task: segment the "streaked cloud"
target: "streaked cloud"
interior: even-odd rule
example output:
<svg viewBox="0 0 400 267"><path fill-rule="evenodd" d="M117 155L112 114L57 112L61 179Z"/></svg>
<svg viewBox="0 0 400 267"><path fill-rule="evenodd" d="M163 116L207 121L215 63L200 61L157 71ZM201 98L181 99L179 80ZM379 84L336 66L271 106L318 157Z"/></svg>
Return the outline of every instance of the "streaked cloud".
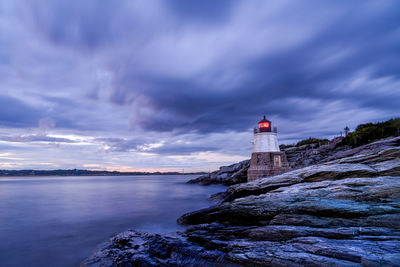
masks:
<svg viewBox="0 0 400 267"><path fill-rule="evenodd" d="M0 3L0 152L25 156L18 168L93 167L136 169L175 169L188 168L205 170L250 156L251 128L265 113L279 129L279 141L289 143L309 136L328 137L338 135L345 126L355 127L359 123L389 119L400 114L399 63L400 26L398 1L354 1L350 2L318 1L295 2L291 1L171 1L45 1L6 0ZM2 165L18 164L11 161Z"/></svg>

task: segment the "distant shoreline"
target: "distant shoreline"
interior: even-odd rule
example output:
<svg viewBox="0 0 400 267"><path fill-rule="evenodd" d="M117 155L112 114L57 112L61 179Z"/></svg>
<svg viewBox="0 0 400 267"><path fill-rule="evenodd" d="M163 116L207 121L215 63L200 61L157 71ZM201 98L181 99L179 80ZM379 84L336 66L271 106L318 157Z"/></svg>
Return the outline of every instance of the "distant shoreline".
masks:
<svg viewBox="0 0 400 267"><path fill-rule="evenodd" d="M84 170L72 169L70 170L0 170L0 177L26 177L49 176L56 176L60 177L65 176L137 176L144 175L148 176L153 175L202 175L207 172L190 172L186 173L176 172L129 172L107 171L96 171Z"/></svg>

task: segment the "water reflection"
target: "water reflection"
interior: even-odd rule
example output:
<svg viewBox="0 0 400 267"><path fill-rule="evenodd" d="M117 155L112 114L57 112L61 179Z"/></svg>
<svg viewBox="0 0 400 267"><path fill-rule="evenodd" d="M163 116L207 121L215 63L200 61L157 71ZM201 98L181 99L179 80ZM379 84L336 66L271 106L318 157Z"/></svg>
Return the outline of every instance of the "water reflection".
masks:
<svg viewBox="0 0 400 267"><path fill-rule="evenodd" d="M150 232L163 233L184 229L176 223L176 219L183 213L206 207L210 205L207 199L210 194L224 190L223 186L210 186L206 187L184 183L193 176L115 176L113 177L37 177L15 178L0 178L0 266L72 266L77 265L86 257L102 242L106 240L113 234L132 228Z"/></svg>

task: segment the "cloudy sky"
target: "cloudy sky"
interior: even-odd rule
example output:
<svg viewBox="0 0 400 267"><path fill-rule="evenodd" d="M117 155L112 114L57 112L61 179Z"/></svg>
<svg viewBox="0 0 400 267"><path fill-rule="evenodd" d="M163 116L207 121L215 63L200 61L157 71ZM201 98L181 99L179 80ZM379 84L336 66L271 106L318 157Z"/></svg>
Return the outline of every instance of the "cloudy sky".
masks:
<svg viewBox="0 0 400 267"><path fill-rule="evenodd" d="M277 126L279 143L292 143L307 137L336 137L347 124L352 130L358 123L382 121L400 115L400 2L396 0L370 1L303 1L211 0L203 1L169 0L162 1L54 0L2 0L0 4L0 169L40 169L73 168L120 170L185 171L209 170L250 157L252 129L264 114Z"/></svg>

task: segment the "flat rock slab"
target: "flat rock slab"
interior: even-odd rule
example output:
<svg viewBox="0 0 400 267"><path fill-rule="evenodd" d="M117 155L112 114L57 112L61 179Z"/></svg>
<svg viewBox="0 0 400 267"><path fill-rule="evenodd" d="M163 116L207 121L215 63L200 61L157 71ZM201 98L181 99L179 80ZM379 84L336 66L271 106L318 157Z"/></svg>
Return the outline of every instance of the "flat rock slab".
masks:
<svg viewBox="0 0 400 267"><path fill-rule="evenodd" d="M233 185L227 191L214 196L219 200L219 204L205 209L185 214L178 219L179 223L189 225L186 231L172 236L165 236L129 231L115 236L101 249L83 263L87 266L400 266L400 148L397 139L369 145L328 162L291 171L283 174L265 178L248 183Z"/></svg>

